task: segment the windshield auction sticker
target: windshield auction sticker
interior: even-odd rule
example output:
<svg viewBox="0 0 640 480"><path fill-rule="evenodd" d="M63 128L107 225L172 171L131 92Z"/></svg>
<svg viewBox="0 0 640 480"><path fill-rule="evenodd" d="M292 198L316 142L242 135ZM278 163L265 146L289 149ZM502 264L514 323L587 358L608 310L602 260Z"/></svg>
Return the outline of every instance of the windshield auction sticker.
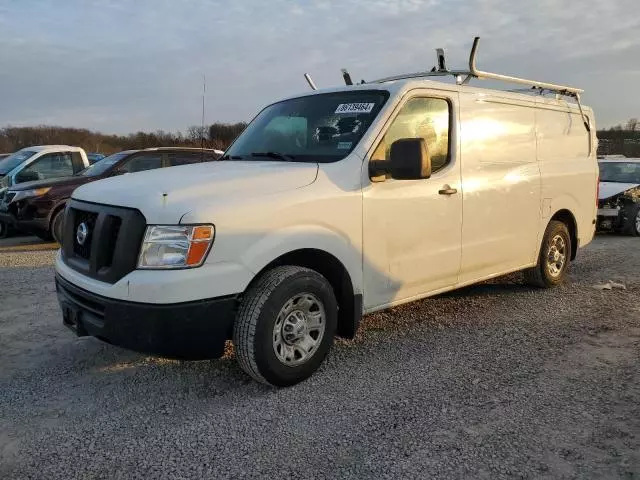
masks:
<svg viewBox="0 0 640 480"><path fill-rule="evenodd" d="M334 114L350 114L371 113L375 105L374 103L349 103L345 104L339 104Z"/></svg>

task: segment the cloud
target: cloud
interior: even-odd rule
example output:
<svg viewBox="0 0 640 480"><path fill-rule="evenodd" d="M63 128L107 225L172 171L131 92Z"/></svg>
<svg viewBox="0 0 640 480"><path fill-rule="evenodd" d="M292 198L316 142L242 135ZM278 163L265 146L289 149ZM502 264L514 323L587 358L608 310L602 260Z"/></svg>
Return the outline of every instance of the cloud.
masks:
<svg viewBox="0 0 640 480"><path fill-rule="evenodd" d="M0 124L55 123L101 129L108 132L184 128L199 121L203 73L207 78L207 121L233 121L249 119L262 105L307 88L301 74L310 71L319 87L340 84L340 68L348 67L354 79L373 79L397 73L429 68L435 63L434 47L446 46L449 66L465 66L472 37L482 35L479 62L481 68L553 82L574 84L587 89L585 101L594 107L600 125L612 124L640 114L640 99L635 94L639 74L634 63L639 54L640 4L635 0L584 0L521 2L510 0L322 0L317 2L282 0L259 1L185 0L88 0L38 0L0 4L0 86Z"/></svg>

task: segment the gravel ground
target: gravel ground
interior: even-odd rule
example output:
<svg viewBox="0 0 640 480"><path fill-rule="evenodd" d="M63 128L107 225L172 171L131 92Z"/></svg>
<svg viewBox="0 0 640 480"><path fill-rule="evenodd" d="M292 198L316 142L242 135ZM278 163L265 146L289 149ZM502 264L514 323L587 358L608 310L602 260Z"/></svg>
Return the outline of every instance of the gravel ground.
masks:
<svg viewBox="0 0 640 480"><path fill-rule="evenodd" d="M357 340L338 343L321 371L303 384L278 391L250 381L235 364L231 354L219 361L181 362L135 354L88 338L78 339L62 326L52 282L52 251L10 250L0 254L0 478L86 479L91 478L479 478L640 478L640 239L604 235L579 254L567 284L550 291L531 290L515 275L367 317ZM622 281L628 289L599 292L592 285L610 280Z"/></svg>

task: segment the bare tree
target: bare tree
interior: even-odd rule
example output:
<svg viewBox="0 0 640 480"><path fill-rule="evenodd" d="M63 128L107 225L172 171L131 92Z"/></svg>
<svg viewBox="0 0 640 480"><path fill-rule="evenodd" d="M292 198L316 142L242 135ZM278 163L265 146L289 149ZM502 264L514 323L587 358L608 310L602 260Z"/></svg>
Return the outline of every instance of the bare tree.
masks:
<svg viewBox="0 0 640 480"><path fill-rule="evenodd" d="M203 138L205 147L225 149L234 138L241 132L245 125L246 124L215 124L210 127L194 126L189 127L184 135L180 132L166 132L160 130L152 133L146 132L137 132L125 136L117 135L107 135L85 129L70 128L54 126L10 127L0 128L0 153L9 153L28 146L44 144L66 144L83 147L88 151L95 151L108 154L128 149L134 149L163 146L180 146L201 147Z"/></svg>

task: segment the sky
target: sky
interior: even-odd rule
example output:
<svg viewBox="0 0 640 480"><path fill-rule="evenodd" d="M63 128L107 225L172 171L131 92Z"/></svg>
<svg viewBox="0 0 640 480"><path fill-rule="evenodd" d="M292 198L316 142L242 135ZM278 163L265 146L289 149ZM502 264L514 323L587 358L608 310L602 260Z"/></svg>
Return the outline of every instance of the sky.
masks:
<svg viewBox="0 0 640 480"><path fill-rule="evenodd" d="M465 67L474 35L482 37L477 63L480 69L585 88L584 103L594 107L598 127L607 127L640 115L640 0L627 0L181 0L0 0L0 127L42 124L88 128L106 133L127 133L137 131L182 131L201 122L203 74L206 78L205 123L249 121L262 107L282 97L308 90L302 74L309 71L319 88L342 84L340 69L346 66L355 80L370 79L431 68L435 63L435 47L445 47L449 68Z"/></svg>

